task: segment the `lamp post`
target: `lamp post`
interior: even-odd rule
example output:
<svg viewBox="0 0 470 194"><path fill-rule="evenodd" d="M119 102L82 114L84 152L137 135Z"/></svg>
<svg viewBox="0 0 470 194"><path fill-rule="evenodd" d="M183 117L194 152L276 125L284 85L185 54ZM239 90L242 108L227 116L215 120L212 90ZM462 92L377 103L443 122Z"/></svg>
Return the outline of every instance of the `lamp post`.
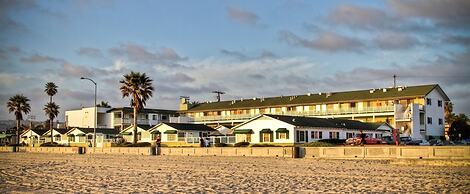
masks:
<svg viewBox="0 0 470 194"><path fill-rule="evenodd" d="M91 81L94 85L95 86L94 95L94 125L93 142L93 148L97 147L96 146L96 134L97 118L97 104L96 100L97 94L97 83L91 79L90 78L82 77L79 79L83 79Z"/></svg>

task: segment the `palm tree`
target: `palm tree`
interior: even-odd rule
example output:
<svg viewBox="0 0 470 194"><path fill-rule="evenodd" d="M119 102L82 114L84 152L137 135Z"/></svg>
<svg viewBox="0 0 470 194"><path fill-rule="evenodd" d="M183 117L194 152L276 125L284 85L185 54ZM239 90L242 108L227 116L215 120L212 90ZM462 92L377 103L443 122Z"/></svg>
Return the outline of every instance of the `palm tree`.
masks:
<svg viewBox="0 0 470 194"><path fill-rule="evenodd" d="M59 87L54 84L56 83L51 82L47 82L49 83L46 83L44 92L48 95L50 96L50 102L44 106L46 107L50 104L52 103L52 96L54 96L57 92L57 88ZM53 141L53 119L50 119L50 128L49 126L51 133L51 144ZM46 116L48 116L48 113L46 112ZM45 112L46 110L46 108L44 108ZM58 107L57 104L56 106ZM55 119L55 116L54 117Z"/></svg>
<svg viewBox="0 0 470 194"><path fill-rule="evenodd" d="M10 97L8 102L7 103L7 107L9 111L9 113L14 112L16 119L16 129L17 127L16 134L16 144L19 144L19 134L20 122L23 118L23 117L22 113L27 114L30 112L31 108L28 102L30 101L29 99L22 94L17 94L17 95Z"/></svg>
<svg viewBox="0 0 470 194"><path fill-rule="evenodd" d="M146 102L152 95L154 89L152 86L152 80L148 77L147 77L145 73L135 72L132 71L128 74L124 75L124 78L119 82L122 84L120 88L123 97L131 97L131 101L130 104L133 108L133 144L137 143L137 116L138 110L143 109L146 104Z"/></svg>
<svg viewBox="0 0 470 194"><path fill-rule="evenodd" d="M45 105L43 110L45 111L45 115L49 118L49 121L51 121L51 125L55 117L58 115L60 106L54 103L56 102L50 102ZM52 126L50 126L51 134L51 144L53 141Z"/></svg>

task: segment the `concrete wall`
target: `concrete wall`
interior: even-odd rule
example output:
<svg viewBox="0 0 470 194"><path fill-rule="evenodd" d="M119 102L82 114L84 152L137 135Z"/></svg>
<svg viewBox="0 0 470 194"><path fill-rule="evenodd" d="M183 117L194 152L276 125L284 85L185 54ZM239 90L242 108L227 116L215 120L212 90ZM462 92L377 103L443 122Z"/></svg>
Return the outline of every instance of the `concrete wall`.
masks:
<svg viewBox="0 0 470 194"><path fill-rule="evenodd" d="M153 155L152 152L151 147L110 147L108 148L94 148L96 149L90 148L86 148L86 154L109 154L128 155Z"/></svg>
<svg viewBox="0 0 470 194"><path fill-rule="evenodd" d="M378 147L306 147L300 149L300 157L311 158L319 158L342 159L392 159L470 159L470 146L415 146L395 147L382 146Z"/></svg>
<svg viewBox="0 0 470 194"><path fill-rule="evenodd" d="M241 148L225 147L223 148L161 148L160 155L175 155L198 156L254 156L275 157L294 157L294 147L247 147Z"/></svg>

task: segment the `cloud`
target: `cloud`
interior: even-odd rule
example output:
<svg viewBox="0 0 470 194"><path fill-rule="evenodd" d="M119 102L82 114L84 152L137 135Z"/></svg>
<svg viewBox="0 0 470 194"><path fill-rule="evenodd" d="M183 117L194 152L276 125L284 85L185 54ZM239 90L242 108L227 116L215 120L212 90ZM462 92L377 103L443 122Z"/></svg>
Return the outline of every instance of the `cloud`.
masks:
<svg viewBox="0 0 470 194"><path fill-rule="evenodd" d="M94 73L93 71L83 66L71 64L72 63L64 63L63 65L62 63L62 68L60 74L66 77L69 76L80 78L81 77L93 77Z"/></svg>
<svg viewBox="0 0 470 194"><path fill-rule="evenodd" d="M373 42L380 48L385 50L389 50L406 49L411 48L421 43L420 42L419 40L412 36L401 33L392 33L388 32L390 33L383 33L378 35Z"/></svg>
<svg viewBox="0 0 470 194"><path fill-rule="evenodd" d="M350 51L357 52L361 52L365 45L359 40L354 38L345 36L332 32L322 32L317 34L315 38L311 40L300 37L293 33L289 31L281 31L279 34L281 39L291 45L298 46L315 50L318 50L330 52Z"/></svg>
<svg viewBox="0 0 470 194"><path fill-rule="evenodd" d="M34 54L27 57L22 57L21 60L22 62L27 63L57 63L66 62L62 59L60 59L49 56L37 54Z"/></svg>
<svg viewBox="0 0 470 194"><path fill-rule="evenodd" d="M234 51L225 49L221 49L220 52L226 56L240 60L245 60L264 59L271 59L279 57L275 54L271 52L266 50L262 50L259 56L249 56L243 53L238 51Z"/></svg>
<svg viewBox="0 0 470 194"><path fill-rule="evenodd" d="M259 18L256 14L245 10L240 9L236 7L231 6L227 8L227 13L229 18L234 21L242 24L254 26L258 24Z"/></svg>
<svg viewBox="0 0 470 194"><path fill-rule="evenodd" d="M456 44L468 47L470 46L470 36L465 36L455 35L451 35L453 36L448 36L443 39L444 44L445 43Z"/></svg>
<svg viewBox="0 0 470 194"><path fill-rule="evenodd" d="M433 21L438 25L449 26L460 28L469 28L470 18L470 1L466 0L389 0L388 3L392 9L402 17L411 17L418 18L429 19Z"/></svg>
<svg viewBox="0 0 470 194"><path fill-rule="evenodd" d="M151 51L143 46L133 43L125 43L127 44L122 44L118 47L110 48L109 51L112 55L120 57L123 56L127 57L129 60L137 63L152 64L152 65L159 64L167 66L180 66L176 63L188 59L181 56L177 53L171 48L164 47L156 51Z"/></svg>
<svg viewBox="0 0 470 194"><path fill-rule="evenodd" d="M173 74L172 74L167 77L166 79L169 83L182 82L192 82L196 79L184 73L178 72Z"/></svg>
<svg viewBox="0 0 470 194"><path fill-rule="evenodd" d="M395 19L390 16L383 11L374 8L370 8L362 7L354 5L345 4L337 7L330 12L327 17L329 20L339 24L345 25L354 28L383 28L388 27L394 23Z"/></svg>
<svg viewBox="0 0 470 194"><path fill-rule="evenodd" d="M99 58L103 56L103 55L100 50L96 48L86 47L82 47L80 48L76 51L78 55L85 56L95 58Z"/></svg>

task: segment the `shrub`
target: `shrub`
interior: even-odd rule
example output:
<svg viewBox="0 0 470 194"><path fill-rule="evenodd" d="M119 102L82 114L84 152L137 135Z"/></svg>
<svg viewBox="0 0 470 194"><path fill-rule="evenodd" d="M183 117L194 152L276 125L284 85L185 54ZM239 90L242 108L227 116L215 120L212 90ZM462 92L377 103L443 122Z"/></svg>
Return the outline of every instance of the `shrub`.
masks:
<svg viewBox="0 0 470 194"><path fill-rule="evenodd" d="M216 147L225 147L228 145L224 143L214 143L216 144L212 144Z"/></svg>
<svg viewBox="0 0 470 194"><path fill-rule="evenodd" d="M47 142L42 144L41 143L40 147L66 147L65 145L59 144L56 142Z"/></svg>
<svg viewBox="0 0 470 194"><path fill-rule="evenodd" d="M343 145L345 143L345 139L321 139L323 140L319 140L318 142L322 142L332 144L339 145Z"/></svg>
<svg viewBox="0 0 470 194"><path fill-rule="evenodd" d="M308 143L302 144L302 146L307 147L333 147L337 145L335 144L333 144L325 142L312 142Z"/></svg>
<svg viewBox="0 0 470 194"><path fill-rule="evenodd" d="M121 142L123 143L112 143L112 145L110 146L115 147L127 147L133 143L125 142Z"/></svg>
<svg viewBox="0 0 470 194"><path fill-rule="evenodd" d="M250 145L250 143L248 142L237 142L239 143L235 143L234 146L235 147L246 147Z"/></svg>
<svg viewBox="0 0 470 194"><path fill-rule="evenodd" d="M132 144L127 145L127 147L150 147L151 145L151 143L147 142L138 142L140 143Z"/></svg>
<svg viewBox="0 0 470 194"><path fill-rule="evenodd" d="M281 147L283 146L272 144L254 144L250 145L250 147Z"/></svg>

